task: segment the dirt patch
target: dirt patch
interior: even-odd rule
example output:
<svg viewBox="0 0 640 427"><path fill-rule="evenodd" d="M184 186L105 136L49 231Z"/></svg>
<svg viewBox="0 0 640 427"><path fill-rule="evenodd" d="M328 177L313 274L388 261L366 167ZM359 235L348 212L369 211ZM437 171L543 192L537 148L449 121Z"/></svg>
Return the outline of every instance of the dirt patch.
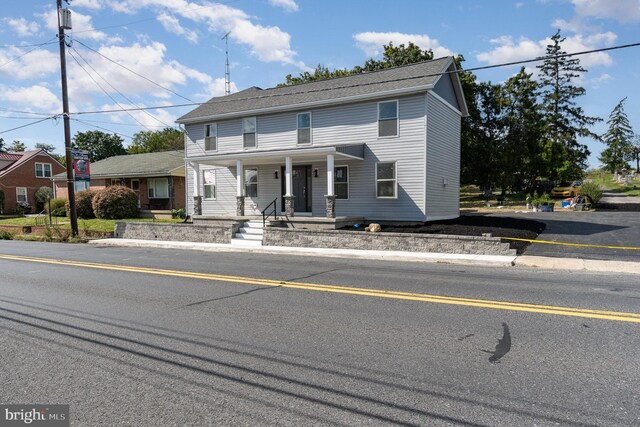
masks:
<svg viewBox="0 0 640 427"><path fill-rule="evenodd" d="M382 225L382 232L422 233L427 234L441 234L475 236L480 236L489 232L494 237L529 239L535 239L547 227L544 223L532 220L516 218L476 215L463 215L456 219L429 222L421 225L403 226L398 226ZM516 249L518 254L522 254L530 243L528 242L516 241L504 239L503 241L510 244L511 249Z"/></svg>

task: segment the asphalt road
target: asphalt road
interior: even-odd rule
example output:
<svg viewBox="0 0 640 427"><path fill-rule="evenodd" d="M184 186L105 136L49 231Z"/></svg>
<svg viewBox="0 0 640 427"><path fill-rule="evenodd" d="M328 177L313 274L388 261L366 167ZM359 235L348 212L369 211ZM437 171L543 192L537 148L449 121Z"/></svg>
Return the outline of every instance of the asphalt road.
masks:
<svg viewBox="0 0 640 427"><path fill-rule="evenodd" d="M519 213L499 214L499 216L506 216L530 219L546 223L546 229L538 236L539 240L577 244L585 246L567 246L542 243L532 243L525 252L526 255L608 260L630 261L640 262L640 212L602 211L587 211L585 212ZM637 249L625 249L601 247L602 246L632 247Z"/></svg>
<svg viewBox="0 0 640 427"><path fill-rule="evenodd" d="M512 268L497 269L426 264L358 261L232 253L211 253L0 241L0 403L69 403L73 425L133 425L137 426L228 425L478 425L504 426L525 425L638 425L640 421L639 316L622 313L640 313L640 285L636 276L549 272ZM505 302L537 304L510 306Z"/></svg>

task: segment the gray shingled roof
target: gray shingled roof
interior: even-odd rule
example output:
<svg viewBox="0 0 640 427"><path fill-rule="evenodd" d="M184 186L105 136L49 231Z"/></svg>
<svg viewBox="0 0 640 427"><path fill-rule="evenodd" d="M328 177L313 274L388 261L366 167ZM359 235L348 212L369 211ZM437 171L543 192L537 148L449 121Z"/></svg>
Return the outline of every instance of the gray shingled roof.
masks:
<svg viewBox="0 0 640 427"><path fill-rule="evenodd" d="M172 174L183 175L184 169L172 173L175 169L184 167L184 154L183 150L173 151L126 155L115 156L95 162L90 165L91 178L118 177L153 176L163 176ZM66 173L55 175L53 179L66 179Z"/></svg>
<svg viewBox="0 0 640 427"><path fill-rule="evenodd" d="M178 119L177 122L188 122L203 118L255 110L325 101L364 95L380 93L396 90L422 87L434 84L438 78L440 73L444 72L452 60L451 56L439 59L378 71L290 86L265 89L253 87L225 97L215 97Z"/></svg>

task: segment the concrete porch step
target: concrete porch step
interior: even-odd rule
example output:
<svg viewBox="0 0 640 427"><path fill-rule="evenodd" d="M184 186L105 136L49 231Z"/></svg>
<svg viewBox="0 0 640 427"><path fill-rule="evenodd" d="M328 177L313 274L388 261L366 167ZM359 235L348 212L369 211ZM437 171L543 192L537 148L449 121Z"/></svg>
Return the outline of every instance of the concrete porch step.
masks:
<svg viewBox="0 0 640 427"><path fill-rule="evenodd" d="M238 238L235 238L231 239L231 245L239 246L252 247L261 247L262 245L262 240L249 240Z"/></svg>
<svg viewBox="0 0 640 427"><path fill-rule="evenodd" d="M261 226L260 228L254 227L244 227L239 229L239 233L248 234L263 235L263 229Z"/></svg>
<svg viewBox="0 0 640 427"><path fill-rule="evenodd" d="M257 228L261 229L264 228L261 220L259 221L255 220L245 221L244 227L251 228ZM269 224L269 220L268 222L267 220L265 225L268 226Z"/></svg>
<svg viewBox="0 0 640 427"><path fill-rule="evenodd" d="M236 233L234 239L243 240L249 240L262 241L263 236L261 235L263 234L250 234Z"/></svg>

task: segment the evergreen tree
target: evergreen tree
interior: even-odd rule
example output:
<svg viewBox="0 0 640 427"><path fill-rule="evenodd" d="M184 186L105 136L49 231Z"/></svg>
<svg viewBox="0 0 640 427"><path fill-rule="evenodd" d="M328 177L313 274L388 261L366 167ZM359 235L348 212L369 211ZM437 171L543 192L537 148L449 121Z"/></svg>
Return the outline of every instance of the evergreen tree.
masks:
<svg viewBox="0 0 640 427"><path fill-rule="evenodd" d="M0 153L1 153L6 151L5 146L4 139L2 138L0 138Z"/></svg>
<svg viewBox="0 0 640 427"><path fill-rule="evenodd" d="M14 140L11 145L7 147L8 152L9 151L16 152L24 152L27 148L25 144L18 140Z"/></svg>
<svg viewBox="0 0 640 427"><path fill-rule="evenodd" d="M635 161L636 165L636 173L640 173L640 135L635 135L633 139L629 145L627 149L626 155L626 159L630 161Z"/></svg>
<svg viewBox="0 0 640 427"><path fill-rule="evenodd" d="M607 147L603 150L599 159L604 165L608 169L613 173L622 169L628 166L624 158L628 156L633 136L633 132L627 116L624 110L624 103L627 99L625 96L614 108L611 113L607 122L609 127L607 131L603 136L603 140Z"/></svg>
<svg viewBox="0 0 640 427"><path fill-rule="evenodd" d="M547 175L553 179L562 179L566 180L580 177L587 165L587 158L590 153L587 146L578 141L578 137L600 138L588 128L602 119L587 116L581 107L576 104L576 99L586 94L585 89L575 84L575 80L587 71L580 64L579 58L566 56L566 52L562 50L561 45L565 40L558 31L551 39L551 44L547 45L544 63L539 66L541 83L543 89L542 96L544 113L546 122L545 137L545 155L549 169Z"/></svg>

